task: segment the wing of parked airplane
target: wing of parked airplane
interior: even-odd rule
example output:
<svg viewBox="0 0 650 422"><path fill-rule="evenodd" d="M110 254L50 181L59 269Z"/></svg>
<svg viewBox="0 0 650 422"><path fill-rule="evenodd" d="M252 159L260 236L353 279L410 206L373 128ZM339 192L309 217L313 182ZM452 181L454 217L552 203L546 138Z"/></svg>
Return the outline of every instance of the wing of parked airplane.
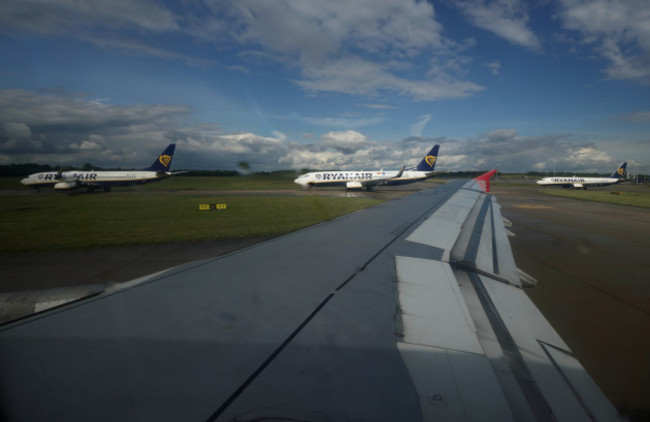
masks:
<svg viewBox="0 0 650 422"><path fill-rule="evenodd" d="M404 165L395 175L391 176L380 177L376 177L371 179L367 179L349 182L345 186L349 189L360 188L369 188L383 185L388 183L393 180L401 178L403 173L405 169Z"/></svg>
<svg viewBox="0 0 650 422"><path fill-rule="evenodd" d="M578 362L571 351L523 291L497 201L483 191L490 188L488 175L476 180L451 182L259 244L225 256L189 263L132 283L128 287L56 309L0 329L0 380L2 415L6 420L44 420L371 421L572 421L619 420L615 409Z"/></svg>

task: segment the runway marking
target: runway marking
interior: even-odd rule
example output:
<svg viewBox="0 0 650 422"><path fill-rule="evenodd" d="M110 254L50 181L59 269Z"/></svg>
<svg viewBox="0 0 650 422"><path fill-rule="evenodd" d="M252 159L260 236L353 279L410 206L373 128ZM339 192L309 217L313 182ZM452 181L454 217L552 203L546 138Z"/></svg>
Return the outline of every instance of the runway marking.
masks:
<svg viewBox="0 0 650 422"><path fill-rule="evenodd" d="M518 208L531 209L555 209L555 207L548 206L544 205L538 205L525 204L521 205L516 205L514 206Z"/></svg>

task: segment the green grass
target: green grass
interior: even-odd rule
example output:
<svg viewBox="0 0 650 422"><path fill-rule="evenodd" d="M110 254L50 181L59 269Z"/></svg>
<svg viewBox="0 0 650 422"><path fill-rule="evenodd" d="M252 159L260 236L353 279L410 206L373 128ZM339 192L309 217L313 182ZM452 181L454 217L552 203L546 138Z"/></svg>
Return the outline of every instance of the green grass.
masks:
<svg viewBox="0 0 650 422"><path fill-rule="evenodd" d="M21 177L0 177L0 189L26 189L25 185L20 184Z"/></svg>
<svg viewBox="0 0 650 422"><path fill-rule="evenodd" d="M43 250L82 249L100 246L119 246L137 244L158 243L282 234L380 203L378 199L307 196L220 196L185 195L178 193L159 193L152 191L137 194L116 192L104 194L37 194L5 196L0 199L0 253ZM226 203L228 208L224 211L198 211L200 203Z"/></svg>
<svg viewBox="0 0 650 422"><path fill-rule="evenodd" d="M540 189L539 192L550 195L568 198L578 199L601 202L622 205L642 207L650 208L650 192L641 190L580 190L558 189ZM620 195L610 193L612 192L620 192Z"/></svg>

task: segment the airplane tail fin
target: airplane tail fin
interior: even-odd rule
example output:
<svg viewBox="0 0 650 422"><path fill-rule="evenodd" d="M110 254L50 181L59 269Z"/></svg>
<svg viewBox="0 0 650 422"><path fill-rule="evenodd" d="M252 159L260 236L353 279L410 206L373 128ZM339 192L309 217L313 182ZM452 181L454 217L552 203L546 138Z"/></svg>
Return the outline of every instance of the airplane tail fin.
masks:
<svg viewBox="0 0 650 422"><path fill-rule="evenodd" d="M493 175L496 174L497 170L498 169L494 169L490 171L473 179L475 180L480 184L484 191L489 193L490 191L490 180Z"/></svg>
<svg viewBox="0 0 650 422"><path fill-rule="evenodd" d="M627 162L623 162L611 176L610 175L611 178L624 179L626 175L626 170Z"/></svg>
<svg viewBox="0 0 650 422"><path fill-rule="evenodd" d="M170 168L175 147L175 144L171 143L167 147L159 156L153 163L152 165L144 170L162 172L168 172Z"/></svg>
<svg viewBox="0 0 650 422"><path fill-rule="evenodd" d="M437 158L439 149L439 145L435 145L429 152L420 162L415 169L415 170L419 171L430 172L434 171L435 165Z"/></svg>

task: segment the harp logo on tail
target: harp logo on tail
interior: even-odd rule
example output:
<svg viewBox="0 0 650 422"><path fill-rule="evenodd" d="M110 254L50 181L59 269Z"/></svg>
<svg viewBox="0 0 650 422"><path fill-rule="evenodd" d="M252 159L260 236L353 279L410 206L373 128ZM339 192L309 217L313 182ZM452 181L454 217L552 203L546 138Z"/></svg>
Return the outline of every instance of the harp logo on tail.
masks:
<svg viewBox="0 0 650 422"><path fill-rule="evenodd" d="M426 163L431 167L434 167L434 165L436 161L436 156L428 155L425 158Z"/></svg>
<svg viewBox="0 0 650 422"><path fill-rule="evenodd" d="M163 166L168 167L171 161L172 157L173 156L167 155L162 155L159 157L159 161Z"/></svg>

